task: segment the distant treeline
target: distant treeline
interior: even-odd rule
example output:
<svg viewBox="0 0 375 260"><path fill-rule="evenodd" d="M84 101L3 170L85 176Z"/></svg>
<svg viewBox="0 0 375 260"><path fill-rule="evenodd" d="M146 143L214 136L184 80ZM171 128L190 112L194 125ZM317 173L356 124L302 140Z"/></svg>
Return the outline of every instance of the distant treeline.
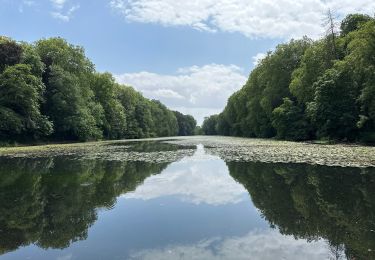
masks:
<svg viewBox="0 0 375 260"><path fill-rule="evenodd" d="M277 46L275 51L269 52L266 56L251 73L247 82L242 89L232 95L229 99L226 107L222 113L206 118L202 127L205 134L210 135L218 134L223 135L268 138L275 137L280 139L299 140L324 139L329 140L375 142L375 19L369 16L360 14L353 14L346 17L341 23L340 30L336 30L332 16L328 15L328 32L326 36L319 40L314 41L305 37L300 40L292 40L288 43Z"/></svg>
<svg viewBox="0 0 375 260"><path fill-rule="evenodd" d="M96 72L93 64L85 55L83 48L69 44L62 38L42 39L33 44L22 42L17 42L9 38L0 36L0 142L10 143L15 142L55 141L74 140L81 141L103 139L138 138L184 135L192 135L196 126L196 122L192 116L186 115L170 110L158 101L145 98L131 87L117 84L111 74Z"/></svg>

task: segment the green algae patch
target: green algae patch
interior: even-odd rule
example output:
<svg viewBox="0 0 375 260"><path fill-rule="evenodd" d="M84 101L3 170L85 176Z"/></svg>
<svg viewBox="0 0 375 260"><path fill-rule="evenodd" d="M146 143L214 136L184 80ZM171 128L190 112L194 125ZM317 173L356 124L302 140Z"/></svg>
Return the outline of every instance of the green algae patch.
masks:
<svg viewBox="0 0 375 260"><path fill-rule="evenodd" d="M78 160L95 160L118 161L138 161L154 163L159 163L174 162L184 157L193 155L195 151L195 147L185 146L180 146L173 144L159 142L159 139L141 139L137 140L125 140L113 141L93 142L83 143L61 144L46 145L38 146L14 147L0 148L0 157L15 158L37 158L63 156ZM165 141L169 139L161 139Z"/></svg>
<svg viewBox="0 0 375 260"><path fill-rule="evenodd" d="M66 144L20 147L0 148L0 157L17 157L30 158L64 156L69 156L74 159L102 160L117 161L139 161L160 163L177 161L182 158L193 155L196 150L196 146L202 144L206 152L219 157L228 162L233 161L276 163L304 163L314 165L319 165L349 167L375 167L375 147L355 145L337 144L333 145L312 143L281 141L266 139L258 139L214 136L195 136L191 137L176 137L145 139L110 141Z"/></svg>
<svg viewBox="0 0 375 260"><path fill-rule="evenodd" d="M332 145L327 145L310 143L281 141L266 139L259 139L209 136L204 136L200 137L194 137L181 140L167 141L179 145L188 145L203 144L207 152L220 157L226 161L249 161L271 163L305 163L315 165L337 166L346 167L375 167L375 147L355 145L338 144Z"/></svg>
<svg viewBox="0 0 375 260"><path fill-rule="evenodd" d="M80 143L58 144L41 145L31 146L7 147L0 147L0 156L5 157L42 157L49 156L64 155L73 153L73 154L79 151L86 151L101 146L108 142L89 142L85 143Z"/></svg>

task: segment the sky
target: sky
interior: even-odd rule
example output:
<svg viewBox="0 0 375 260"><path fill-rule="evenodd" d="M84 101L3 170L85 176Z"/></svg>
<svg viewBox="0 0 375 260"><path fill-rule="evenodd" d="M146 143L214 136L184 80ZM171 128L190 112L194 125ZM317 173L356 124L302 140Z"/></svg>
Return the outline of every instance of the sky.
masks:
<svg viewBox="0 0 375 260"><path fill-rule="evenodd" d="M245 84L250 72L261 58L280 43L306 35L315 39L325 34L324 19L328 9L333 10L338 20L350 13L358 12L373 15L375 11L375 0L206 0L26 0L0 0L0 35L5 35L19 41L33 42L41 38L56 37L63 37L73 44L83 46L87 55L94 63L98 72L111 72L119 83L130 85L149 98L160 100L171 109L191 114L201 123L205 117L222 111L229 96Z"/></svg>

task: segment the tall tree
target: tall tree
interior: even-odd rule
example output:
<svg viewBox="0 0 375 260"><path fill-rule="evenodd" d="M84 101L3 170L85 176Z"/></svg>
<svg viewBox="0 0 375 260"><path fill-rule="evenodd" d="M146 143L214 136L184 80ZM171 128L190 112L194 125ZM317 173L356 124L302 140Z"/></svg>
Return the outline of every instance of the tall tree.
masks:
<svg viewBox="0 0 375 260"><path fill-rule="evenodd" d="M178 126L178 135L181 136L187 136L194 135L194 133L197 123L195 119L190 115L185 115L177 111L174 111L175 116L177 120Z"/></svg>
<svg viewBox="0 0 375 260"><path fill-rule="evenodd" d="M358 30L363 25L372 20L373 19L369 16L364 14L349 14L341 23L340 27L341 31L341 34L345 36L351 32Z"/></svg>
<svg viewBox="0 0 375 260"><path fill-rule="evenodd" d="M2 36L0 36L0 74L6 67L7 66L11 66L16 64L20 62L21 60L22 51L22 47L14 41L9 38Z"/></svg>
<svg viewBox="0 0 375 260"><path fill-rule="evenodd" d="M207 117L205 118L202 126L202 129L205 135L217 135L218 133L217 124L219 115L213 115L209 117Z"/></svg>
<svg viewBox="0 0 375 260"><path fill-rule="evenodd" d="M56 127L54 136L61 139L86 140L101 138L102 133L99 127L103 115L103 109L99 104L94 101L94 94L90 87L90 75L94 72L93 65L85 56L83 48L69 44L64 40L60 38L49 38L51 39L41 40L36 43L36 49L47 69L43 72L43 81L46 86L46 103L43 107L43 113L50 116Z"/></svg>
<svg viewBox="0 0 375 260"><path fill-rule="evenodd" d="M13 66L8 66L0 76L0 139L7 140L11 140L12 138L20 140L33 140L42 136L48 136L52 131L52 124L47 117L42 115L40 111L40 105L45 88L40 79L34 76L31 72L31 67L24 64L18 64Z"/></svg>
<svg viewBox="0 0 375 260"><path fill-rule="evenodd" d="M277 138L281 139L292 140L306 140L310 138L311 134L311 128L302 108L298 105L296 105L288 98L284 98L284 101L282 105L278 107L273 111L272 122L273 127L276 129L277 134Z"/></svg>
<svg viewBox="0 0 375 260"><path fill-rule="evenodd" d="M82 141L99 138L101 137L101 132L98 126L98 122L92 113L92 109L89 105L81 88L77 76L55 65L49 67L49 76L47 84L46 102L44 110L44 113L50 117L55 126L54 137L65 140L80 140ZM101 106L98 110L96 116L103 113Z"/></svg>
<svg viewBox="0 0 375 260"><path fill-rule="evenodd" d="M333 139L346 139L353 140L356 133L356 123L359 116L356 101L358 94L358 86L351 81L350 74L343 68L338 66L338 68L327 70L323 77L320 78L316 83L316 90L314 102L310 103L310 109L311 115L318 128L318 137L327 137Z"/></svg>
<svg viewBox="0 0 375 260"><path fill-rule="evenodd" d="M111 74L107 73L102 74L96 73L91 76L91 83L90 85L94 93L96 102L99 103L104 110L104 116L102 119L102 126L104 137L108 139L117 139L121 138L125 136L126 126L126 121L125 110L124 108L118 99L119 91L119 86L115 83L114 79Z"/></svg>
<svg viewBox="0 0 375 260"><path fill-rule="evenodd" d="M375 20L367 15L350 14L341 22L341 35L338 31L334 16L330 10L327 15L327 33L325 37L316 41L309 40L308 38L279 45L274 52L270 52L259 63L251 73L248 80L242 89L232 95L229 99L224 111L211 119L204 122L203 129L212 129L214 119L218 134L241 136L260 137L277 137L283 139L304 140L318 137L338 140L375 142L375 86L374 82L375 68Z"/></svg>

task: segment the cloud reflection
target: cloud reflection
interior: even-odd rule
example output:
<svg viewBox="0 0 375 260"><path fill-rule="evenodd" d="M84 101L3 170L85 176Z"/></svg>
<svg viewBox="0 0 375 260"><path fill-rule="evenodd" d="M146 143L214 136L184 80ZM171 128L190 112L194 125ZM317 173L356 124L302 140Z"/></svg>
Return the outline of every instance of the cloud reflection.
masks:
<svg viewBox="0 0 375 260"><path fill-rule="evenodd" d="M276 230L261 231L252 231L245 236L226 238L213 238L200 241L196 244L184 245L174 245L159 249L143 250L133 253L130 259L155 260L164 259L162 260L175 259L203 259L207 260L212 259L234 259L238 260L247 259L255 259L270 260L279 259L298 260L302 259L317 260L329 258L330 254L329 248L325 241L321 240L310 242L303 240L297 240L292 236L286 236L282 235Z"/></svg>
<svg viewBox="0 0 375 260"><path fill-rule="evenodd" d="M216 206L221 205L238 203L248 198L248 194L242 185L236 182L229 174L228 169L224 161L217 157L206 154L202 145L198 145L197 150L194 155L190 157L186 157L179 161L171 164L161 174L149 177L143 184L137 188L134 192L125 194L123 197L127 199L136 199L149 200L166 196L173 196L177 197L183 201L198 204L204 203Z"/></svg>

